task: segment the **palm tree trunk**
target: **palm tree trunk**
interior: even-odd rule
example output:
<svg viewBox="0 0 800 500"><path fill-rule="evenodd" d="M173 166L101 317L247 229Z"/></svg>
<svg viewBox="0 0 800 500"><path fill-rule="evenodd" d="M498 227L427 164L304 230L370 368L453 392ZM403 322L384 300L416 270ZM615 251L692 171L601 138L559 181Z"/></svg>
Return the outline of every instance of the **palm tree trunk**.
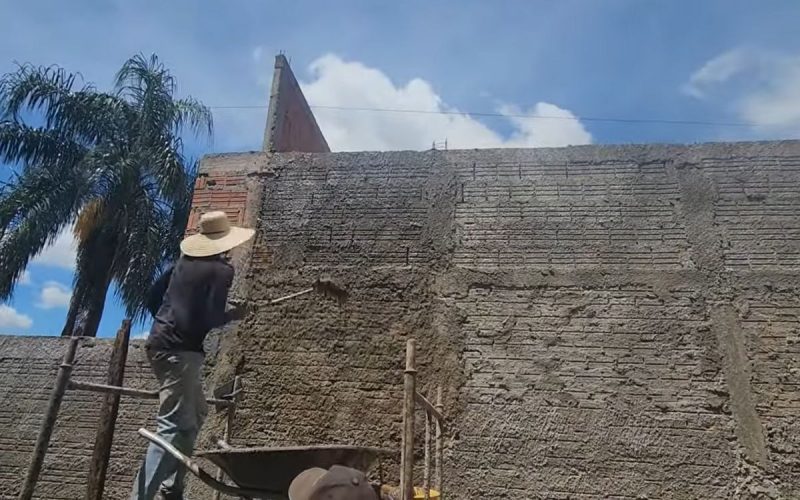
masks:
<svg viewBox="0 0 800 500"><path fill-rule="evenodd" d="M84 242L76 270L76 279L75 288L66 321L61 336L81 335L80 336L96 337L99 325L103 312L108 289L111 282L112 267L116 247L115 243L103 238L92 238L92 241Z"/></svg>
<svg viewBox="0 0 800 500"><path fill-rule="evenodd" d="M61 336L70 336L75 335L92 337L96 337L99 325L104 309L108 289L110 285L110 279L106 279L104 283L100 283L91 287L83 297L73 296L65 324L62 330Z"/></svg>
<svg viewBox="0 0 800 500"><path fill-rule="evenodd" d="M104 309L107 292L110 282L110 277L105 282L102 287L95 290L91 293L88 303L87 313L85 318L83 335L86 336L96 337L100 322Z"/></svg>
<svg viewBox="0 0 800 500"><path fill-rule="evenodd" d="M75 289L71 298L66 321L61 333L61 336L72 336L74 331L78 316L81 311L80 305L82 301L82 296L81 298Z"/></svg>
<svg viewBox="0 0 800 500"><path fill-rule="evenodd" d="M83 298L73 297L65 324L61 334L63 336L70 336L75 335L91 337L96 337L99 325L104 309L105 301L110 283L110 279L106 279L103 283L94 284L87 292Z"/></svg>

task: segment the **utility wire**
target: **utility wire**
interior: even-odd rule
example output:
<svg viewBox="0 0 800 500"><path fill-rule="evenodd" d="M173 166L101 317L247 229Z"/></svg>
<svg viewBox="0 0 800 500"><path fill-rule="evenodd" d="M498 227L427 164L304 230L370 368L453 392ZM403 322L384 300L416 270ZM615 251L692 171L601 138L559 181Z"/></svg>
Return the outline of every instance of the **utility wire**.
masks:
<svg viewBox="0 0 800 500"><path fill-rule="evenodd" d="M636 118L624 118L577 116L572 117L534 114L507 114L492 112L478 112L435 110L426 110L383 108L338 106L324 105L309 105L313 109L323 109L345 111L395 113L437 115L448 115L484 117L496 117L509 118L532 119L575 120L593 122L627 123L634 124L658 124L700 126L741 127L751 127L755 124L740 122L721 122L697 120L679 120ZM241 105L237 106L208 106L212 109L265 109L269 106L261 105Z"/></svg>

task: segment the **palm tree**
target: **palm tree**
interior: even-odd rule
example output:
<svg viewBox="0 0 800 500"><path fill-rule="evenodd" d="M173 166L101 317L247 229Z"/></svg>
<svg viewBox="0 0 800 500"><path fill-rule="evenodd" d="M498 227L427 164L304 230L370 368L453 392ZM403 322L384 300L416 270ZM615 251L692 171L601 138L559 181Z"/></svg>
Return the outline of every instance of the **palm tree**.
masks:
<svg viewBox="0 0 800 500"><path fill-rule="evenodd" d="M0 79L0 161L14 166L10 182L0 189L0 300L9 299L28 262L52 242L64 228L73 227L78 246L72 298L62 335L73 335L78 317L84 318L78 328L83 335L95 337L110 284L115 283L118 295L129 316L137 320L144 319L146 290L166 262L176 257L188 215L197 165L184 156L181 135L186 129L197 136L212 136L212 117L209 109L195 99L175 99L175 79L154 54L149 59L139 54L125 62L116 76L113 92L100 92L91 85L79 84L79 77L56 67L23 66Z"/></svg>

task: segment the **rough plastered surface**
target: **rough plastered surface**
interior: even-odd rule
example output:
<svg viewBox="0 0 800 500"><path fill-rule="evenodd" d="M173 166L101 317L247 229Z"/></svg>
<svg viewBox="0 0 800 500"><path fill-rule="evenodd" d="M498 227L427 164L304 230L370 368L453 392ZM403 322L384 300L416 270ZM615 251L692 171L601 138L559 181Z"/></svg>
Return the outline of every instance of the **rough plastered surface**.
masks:
<svg viewBox="0 0 800 500"><path fill-rule="evenodd" d="M796 498L800 496L799 411L800 332L797 277L800 255L800 142L776 142L686 146L581 147L557 149L405 152L262 156L253 173L262 179L263 198L248 276L248 292L261 306L228 340L215 374L223 378L238 366L248 385L234 431L236 445L348 443L399 447L401 381L405 340L418 339L421 388L427 391L442 383L451 424L447 437L445 482L450 498ZM344 308L313 296L271 307L264 300L303 288L320 275L332 277L352 290Z"/></svg>
<svg viewBox="0 0 800 500"><path fill-rule="evenodd" d="M421 390L444 386L446 411L452 420L447 433L445 487L451 499L606 498L799 498L800 325L798 321L800 245L800 142L773 142L689 146L578 147L558 149L322 154L242 154L206 156L202 164L209 180L195 206L199 212L222 203L236 221L259 227L254 244L238 255L237 295L249 294L260 306L246 322L223 335L218 356L209 357L209 388L238 372L244 377L245 391L233 432L234 445L348 443L399 448L403 353L406 339L417 338ZM63 339L0 337L0 499L15 498L64 346ZM66 398L37 498L82 498L100 396L69 392ZM153 423L154 403L123 398L106 498L124 499L144 447L134 429ZM350 300L342 307L313 296L268 307L266 299L304 288L320 275L330 277L351 289ZM97 339L79 348L76 378L104 380L111 343ZM125 384L150 388L156 385L137 346L131 348ZM223 416L212 411L199 446L222 432ZM210 493L193 484L193 498L210 498ZM396 468L389 463L386 476L396 478Z"/></svg>
<svg viewBox="0 0 800 500"><path fill-rule="evenodd" d="M67 339L59 337L22 337L0 336L0 431L0 499L16 499L25 474L58 368L67 346ZM74 500L85 496L88 471L98 422L101 395L88 392L68 391L65 395L41 475L35 491L35 499ZM135 431L142 426L154 428L157 403L151 400L138 400L122 397L107 478L104 497L110 499L123 499L128 497L135 472L144 453L145 444ZM113 341L104 339L85 339L78 348L73 378L101 383L105 381ZM130 345L126 370L126 385L137 388L153 389L158 385L150 372L140 341Z"/></svg>

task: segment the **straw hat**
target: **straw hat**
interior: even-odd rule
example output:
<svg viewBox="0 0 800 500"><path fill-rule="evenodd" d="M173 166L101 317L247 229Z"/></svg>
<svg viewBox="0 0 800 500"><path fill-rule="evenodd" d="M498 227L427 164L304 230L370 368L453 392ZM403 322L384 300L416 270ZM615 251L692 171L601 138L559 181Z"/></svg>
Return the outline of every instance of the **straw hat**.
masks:
<svg viewBox="0 0 800 500"><path fill-rule="evenodd" d="M220 210L203 214L200 218L200 232L184 239L180 245L182 253L190 257L208 257L226 252L251 239L255 230L231 226L226 214Z"/></svg>

